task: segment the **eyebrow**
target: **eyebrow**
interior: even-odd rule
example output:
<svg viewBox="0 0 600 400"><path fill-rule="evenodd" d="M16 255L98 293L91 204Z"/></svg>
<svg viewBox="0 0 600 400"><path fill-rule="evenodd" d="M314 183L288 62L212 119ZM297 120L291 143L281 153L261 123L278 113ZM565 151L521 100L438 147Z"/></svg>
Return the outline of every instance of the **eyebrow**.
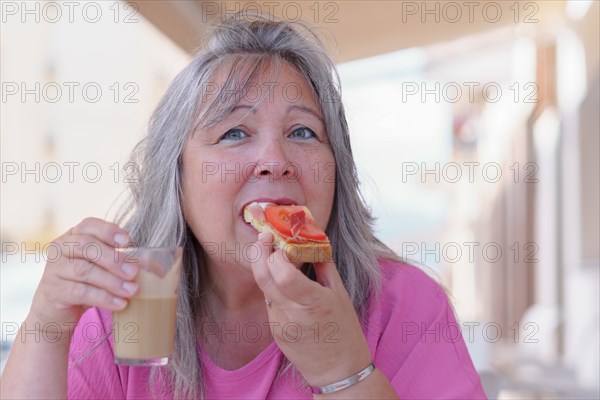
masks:
<svg viewBox="0 0 600 400"><path fill-rule="evenodd" d="M232 113L238 110L239 109L247 109L255 113L255 111L254 107L247 105L236 105L231 109L230 113Z"/></svg>
<svg viewBox="0 0 600 400"><path fill-rule="evenodd" d="M312 108L301 105L290 105L287 109L288 114L291 110L297 110L305 112L310 114L316 118L323 123L324 123L323 119L320 114L313 110Z"/></svg>
<svg viewBox="0 0 600 400"><path fill-rule="evenodd" d="M320 114L311 108L306 106L300 105L290 105L287 109L287 114L294 110L301 111L310 114L314 117L318 119L319 121L324 122ZM256 111L253 106L245 105L236 105L231 109L230 114L240 109L247 109L253 113L257 112Z"/></svg>

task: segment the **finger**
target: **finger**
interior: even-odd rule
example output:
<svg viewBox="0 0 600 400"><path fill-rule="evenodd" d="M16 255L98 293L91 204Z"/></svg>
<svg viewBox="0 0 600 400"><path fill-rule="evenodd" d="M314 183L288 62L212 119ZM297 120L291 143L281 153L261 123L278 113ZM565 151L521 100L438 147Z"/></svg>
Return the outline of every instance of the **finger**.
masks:
<svg viewBox="0 0 600 400"><path fill-rule="evenodd" d="M130 297L136 294L139 288L137 283L122 279L95 264L83 259L77 259L64 268L61 268L58 274L60 278L74 282L81 282L90 285L108 292L117 297Z"/></svg>
<svg viewBox="0 0 600 400"><path fill-rule="evenodd" d="M282 250L277 250L271 259L267 260L267 266L278 290L287 298L297 303L304 305L311 305L318 301L320 294L321 285L309 279L297 268L286 260Z"/></svg>
<svg viewBox="0 0 600 400"><path fill-rule="evenodd" d="M313 264L316 275L317 280L320 284L333 290L337 291L344 287L343 282L335 264L332 262L325 262L321 263L315 263Z"/></svg>
<svg viewBox="0 0 600 400"><path fill-rule="evenodd" d="M91 307L99 307L111 310L120 310L126 307L127 303L127 300L121 297L115 296L107 291L81 282L65 281L66 285L62 292L63 302L70 305L75 304Z"/></svg>
<svg viewBox="0 0 600 400"><path fill-rule="evenodd" d="M113 274L125 279L133 279L137 274L139 270L139 266L132 262L128 262L127 254L116 250L102 242L98 241L96 237L89 235L80 235L78 236L70 236L64 239L63 244L63 256L66 256L70 262L74 262L78 259L84 259L101 267Z"/></svg>
<svg viewBox="0 0 600 400"><path fill-rule="evenodd" d="M279 291L275 282L267 265L268 260L272 257L273 239L273 235L270 233L260 233L258 237L256 244L260 250L258 253L259 255L255 260L251 260L252 272L257 284L263 292L266 298L274 302L280 302L286 299Z"/></svg>
<svg viewBox="0 0 600 400"><path fill-rule="evenodd" d="M70 233L74 235L90 235L95 237L107 245L114 247L127 245L130 241L129 235L117 225L113 223L96 218L90 217L80 222L80 223L71 229Z"/></svg>

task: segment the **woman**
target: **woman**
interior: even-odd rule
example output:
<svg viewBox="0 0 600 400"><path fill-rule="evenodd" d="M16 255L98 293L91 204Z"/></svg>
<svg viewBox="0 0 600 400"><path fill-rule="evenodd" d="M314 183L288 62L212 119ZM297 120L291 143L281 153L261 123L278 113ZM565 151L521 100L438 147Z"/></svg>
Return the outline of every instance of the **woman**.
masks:
<svg viewBox="0 0 600 400"><path fill-rule="evenodd" d="M134 398L312 398L486 398L473 367L444 291L421 271L407 265L373 235L371 217L360 196L343 107L333 77L334 65L316 36L300 25L239 15L218 26L206 48L176 77L153 115L147 139L135 150L141 171L139 183L132 186L131 216L118 221L123 226L88 218L55 241L65 247L75 241L74 256L47 265L25 324L29 330L52 323L70 330L54 342L16 341L3 376L3 392L7 397ZM136 269L114 261L114 245L129 242L146 246L184 245L185 255L177 320L176 350L168 367L154 368L115 366L110 339L91 344L83 327L92 323L110 334L111 310L121 310L138 289L134 281ZM258 234L240 218L244 205L256 200L306 205L333 242L334 262L300 266L287 263L280 251L272 251L272 234ZM92 263L81 250L90 242L101 243L103 257ZM263 251L248 258L248 246L257 243ZM245 327L260 327L250 337ZM332 394L312 394L330 390Z"/></svg>

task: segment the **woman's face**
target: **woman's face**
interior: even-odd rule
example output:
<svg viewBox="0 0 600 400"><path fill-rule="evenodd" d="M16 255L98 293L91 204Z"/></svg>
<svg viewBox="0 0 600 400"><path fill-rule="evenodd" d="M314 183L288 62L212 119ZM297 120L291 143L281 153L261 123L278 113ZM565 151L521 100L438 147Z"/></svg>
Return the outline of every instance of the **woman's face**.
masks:
<svg viewBox="0 0 600 400"><path fill-rule="evenodd" d="M256 248L251 245L257 240L257 231L245 222L242 216L244 206L253 201L269 201L277 203L306 205L312 213L318 225L325 230L333 203L335 179L334 159L320 109L307 83L295 69L284 63L276 82L268 82L266 77L251 84L252 89L246 96L242 97L229 115L215 126L198 129L187 142L182 155L183 169L182 185L184 214L187 222L205 250L212 266L238 263L250 270L250 260L256 257ZM215 84L221 87L225 74L216 74ZM268 91L267 97L260 101L264 91Z"/></svg>

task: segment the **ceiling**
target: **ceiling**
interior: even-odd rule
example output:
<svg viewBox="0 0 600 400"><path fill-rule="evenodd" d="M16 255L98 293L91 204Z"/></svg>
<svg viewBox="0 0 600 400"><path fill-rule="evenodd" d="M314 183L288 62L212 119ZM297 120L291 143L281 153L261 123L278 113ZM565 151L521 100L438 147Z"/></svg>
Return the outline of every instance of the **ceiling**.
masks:
<svg viewBox="0 0 600 400"><path fill-rule="evenodd" d="M310 1L222 1L188 0L174 1L132 1L142 15L186 51L191 52L200 47L208 28L234 12L261 9L288 20L303 19L319 29L338 63L417 46L422 46L509 26L537 27L552 24L565 10L565 0L527 1L417 1L380 0Z"/></svg>

